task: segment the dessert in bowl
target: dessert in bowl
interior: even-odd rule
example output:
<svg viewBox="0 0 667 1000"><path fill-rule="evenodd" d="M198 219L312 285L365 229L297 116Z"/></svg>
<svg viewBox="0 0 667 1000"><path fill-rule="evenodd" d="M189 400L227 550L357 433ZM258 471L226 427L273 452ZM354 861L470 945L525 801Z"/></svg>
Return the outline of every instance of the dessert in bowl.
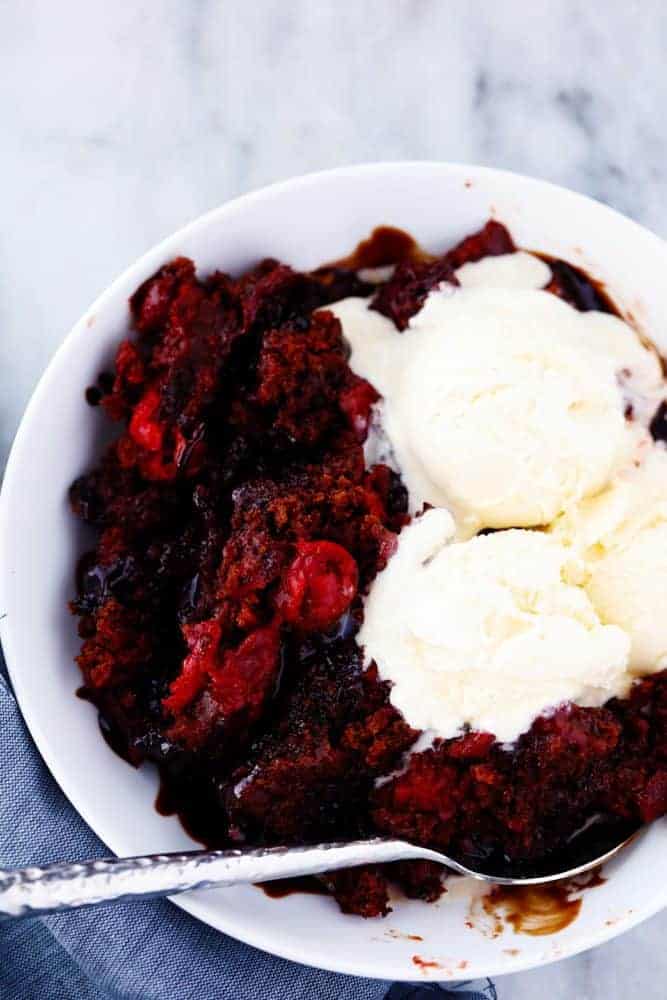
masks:
<svg viewBox="0 0 667 1000"><path fill-rule="evenodd" d="M254 239L251 250L208 254L198 273L179 251L199 261L196 245L178 244L124 284L136 330L110 360L86 367L89 383L104 375L90 395L122 429L91 473L80 458L71 502L98 534L84 541L75 608L80 617L85 695L97 704L109 743L135 763L148 756L161 767L163 811L178 811L195 838L214 844L340 839L379 831L409 837L477 862L501 860L517 872L575 847L580 831L613 833L663 814L666 793L659 607L661 505L665 481L661 437L663 384L658 354L614 311L623 308L624 287L602 263L567 263L584 236L541 224L532 232L512 203L475 190L475 176L447 168L451 200L476 198L449 237L416 220L410 226L390 182L371 224L399 221L421 241L385 229L345 260L342 233L300 271L271 261L256 265L263 252L300 262ZM328 876L323 883L348 913L451 922L453 911L435 866L406 864ZM293 897L273 907L331 906L327 901ZM396 885L406 897L441 901L431 907L389 899ZM642 568L651 554L651 587ZM493 206L497 220L481 226Z"/></svg>

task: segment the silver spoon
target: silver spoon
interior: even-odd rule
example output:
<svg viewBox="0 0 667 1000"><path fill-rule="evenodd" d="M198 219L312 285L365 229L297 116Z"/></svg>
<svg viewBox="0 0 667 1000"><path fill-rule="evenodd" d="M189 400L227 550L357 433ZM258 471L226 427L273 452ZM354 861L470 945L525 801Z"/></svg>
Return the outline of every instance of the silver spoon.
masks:
<svg viewBox="0 0 667 1000"><path fill-rule="evenodd" d="M0 920L21 918L117 901L166 896L191 890L267 881L314 874L371 863L383 863L400 860L419 859L437 862L458 874L501 885L539 885L579 875L609 860L636 836L636 832L599 856L568 870L550 874L515 878L476 871L437 851L417 846L405 841L381 837L344 843L328 843L311 846L203 851L175 854L159 854L130 858L112 858L0 871Z"/></svg>

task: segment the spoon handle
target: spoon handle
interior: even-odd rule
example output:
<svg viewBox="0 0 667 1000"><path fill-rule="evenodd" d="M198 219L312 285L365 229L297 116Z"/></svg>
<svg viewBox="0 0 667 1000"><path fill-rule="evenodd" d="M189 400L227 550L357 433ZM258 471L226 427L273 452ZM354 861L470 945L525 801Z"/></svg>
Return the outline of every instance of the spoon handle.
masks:
<svg viewBox="0 0 667 1000"><path fill-rule="evenodd" d="M403 841L374 837L370 840L299 847L273 847L245 850L203 851L175 854L160 854L130 858L112 858L0 871L0 920L27 917L116 901L165 896L190 890L266 881L351 867L370 862L379 863L420 856L425 852Z"/></svg>

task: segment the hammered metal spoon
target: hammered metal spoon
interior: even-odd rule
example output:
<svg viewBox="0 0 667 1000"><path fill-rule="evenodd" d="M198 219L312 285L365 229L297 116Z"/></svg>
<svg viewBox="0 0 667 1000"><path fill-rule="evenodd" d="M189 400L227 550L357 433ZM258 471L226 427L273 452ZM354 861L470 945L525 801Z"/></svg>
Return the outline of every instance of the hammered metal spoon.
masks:
<svg viewBox="0 0 667 1000"><path fill-rule="evenodd" d="M400 860L417 859L434 861L461 875L501 885L539 885L579 875L608 861L636 836L635 831L602 854L575 867L553 873L514 877L474 870L437 851L417 846L405 841L381 837L344 843L328 843L311 846L203 851L175 854L159 854L130 858L112 858L0 871L0 920L23 918L82 907L134 899L162 897L192 890L262 882L320 873L372 863L376 864Z"/></svg>

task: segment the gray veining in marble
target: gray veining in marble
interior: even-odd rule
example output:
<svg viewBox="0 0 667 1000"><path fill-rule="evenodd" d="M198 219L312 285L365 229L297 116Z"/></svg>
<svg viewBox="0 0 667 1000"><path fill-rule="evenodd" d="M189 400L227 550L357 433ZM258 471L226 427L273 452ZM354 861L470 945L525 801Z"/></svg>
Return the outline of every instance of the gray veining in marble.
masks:
<svg viewBox="0 0 667 1000"><path fill-rule="evenodd" d="M0 461L4 458L31 390L58 342L93 298L120 270L156 241L201 212L241 192L296 173L364 160L432 158L487 163L541 176L594 195L667 236L667 70L667 6L660 0L607 0L606 4L573 0L384 0L141 0L113 3L103 0L0 0L1 131L0 182ZM665 997L667 914L595 951L545 969L501 979L500 1000L526 1000L537 996L602 1000L633 994L646 1000Z"/></svg>

